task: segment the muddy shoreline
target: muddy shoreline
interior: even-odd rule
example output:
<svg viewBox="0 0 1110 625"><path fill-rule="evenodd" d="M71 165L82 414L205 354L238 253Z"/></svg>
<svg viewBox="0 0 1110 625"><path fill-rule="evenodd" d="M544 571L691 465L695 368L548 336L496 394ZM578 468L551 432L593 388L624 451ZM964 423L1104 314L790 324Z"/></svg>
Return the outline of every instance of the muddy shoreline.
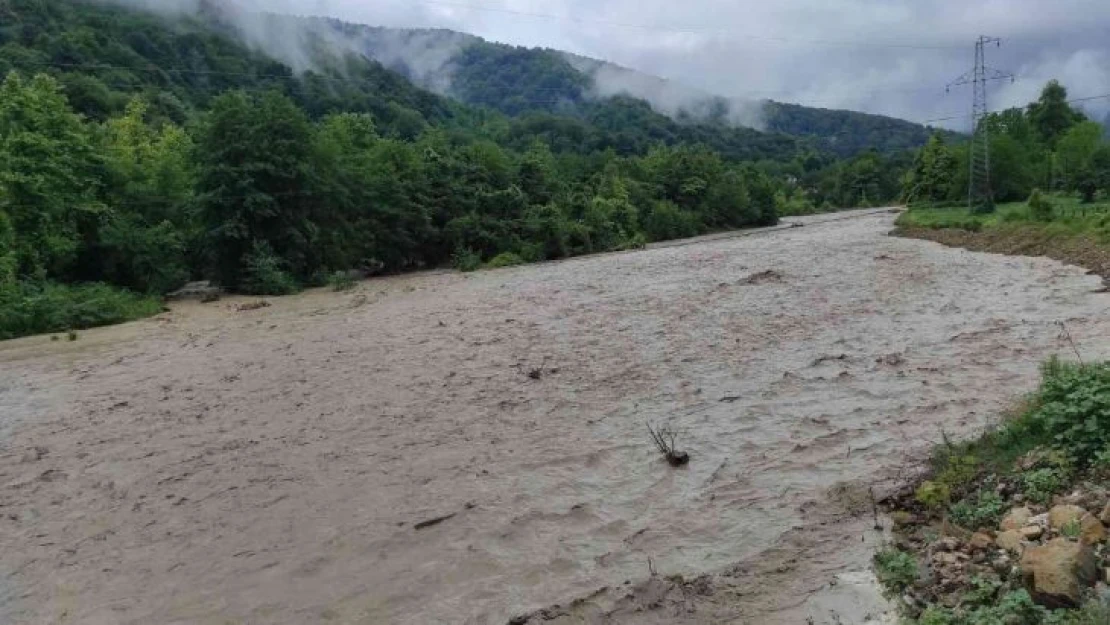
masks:
<svg viewBox="0 0 1110 625"><path fill-rule="evenodd" d="M1000 229L990 229L976 232L950 228L936 229L916 227L898 227L891 233L895 236L927 240L954 247L975 251L1019 256L1044 257L1085 268L1091 272L1102 277L1106 286L1110 288L1110 249L1086 237L1059 238L1049 236L1035 226L1010 226Z"/></svg>
<svg viewBox="0 0 1110 625"><path fill-rule="evenodd" d="M31 623L270 622L501 624L557 601L565 606L547 622L702 623L726 620L764 623L831 622L831 613L859 603L857 590L877 539L864 486L894 487L940 433L972 435L1015 395L1035 385L1038 361L1065 348L1054 322L1065 318L1076 338L1108 351L1096 338L1110 333L1098 280L1054 261L984 255L888 236L892 214L806 219L807 226L772 233L471 274L436 273L371 280L344 294L319 291L273 300L270 308L243 312L234 297L215 304L184 303L153 319L85 332L75 344L39 337L0 344L0 547L6 592L0 592L0 620ZM653 447L644 424L672 424L694 460L673 470Z"/></svg>

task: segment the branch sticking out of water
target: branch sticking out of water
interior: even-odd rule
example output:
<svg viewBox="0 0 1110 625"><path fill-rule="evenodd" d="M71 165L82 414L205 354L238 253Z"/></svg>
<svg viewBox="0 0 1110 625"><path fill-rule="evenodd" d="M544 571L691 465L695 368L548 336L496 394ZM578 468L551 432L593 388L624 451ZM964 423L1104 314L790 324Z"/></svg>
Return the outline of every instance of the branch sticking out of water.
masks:
<svg viewBox="0 0 1110 625"><path fill-rule="evenodd" d="M673 431L666 427L656 430L649 423L648 429L653 441L660 452L674 468L688 464L690 458L688 453L677 451L675 439L676 435Z"/></svg>
<svg viewBox="0 0 1110 625"><path fill-rule="evenodd" d="M1079 363L1083 366L1084 361L1064 321L1057 321L1056 323L1061 329L1061 337L1066 339L1076 355Z"/></svg>

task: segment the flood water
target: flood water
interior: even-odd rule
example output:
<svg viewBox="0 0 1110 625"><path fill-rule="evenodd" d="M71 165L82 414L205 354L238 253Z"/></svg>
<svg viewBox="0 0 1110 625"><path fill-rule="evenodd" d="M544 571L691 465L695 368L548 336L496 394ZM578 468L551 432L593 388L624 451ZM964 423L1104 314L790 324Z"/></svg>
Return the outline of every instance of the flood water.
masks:
<svg viewBox="0 0 1110 625"><path fill-rule="evenodd" d="M660 574L698 575L758 557L809 521L803 511L837 486L886 479L942 437L971 434L1037 381L1037 364L1050 354L1071 354L1055 322L1064 321L1086 358L1110 357L1110 295L1094 293L1100 279L1053 261L979 254L886 236L895 216L882 212L809 218L805 228L472 274L432 273L369 281L346 293L320 291L272 301L269 308L240 312L237 298L211 304L185 303L156 319L86 332L74 343L39 337L0 344L0 621L39 623L504 623L515 615L648 577L648 559ZM681 470L669 467L651 444L647 424L670 427L693 461ZM779 588L761 587L734 614L770 623ZM831 527L816 542L844 539Z"/></svg>

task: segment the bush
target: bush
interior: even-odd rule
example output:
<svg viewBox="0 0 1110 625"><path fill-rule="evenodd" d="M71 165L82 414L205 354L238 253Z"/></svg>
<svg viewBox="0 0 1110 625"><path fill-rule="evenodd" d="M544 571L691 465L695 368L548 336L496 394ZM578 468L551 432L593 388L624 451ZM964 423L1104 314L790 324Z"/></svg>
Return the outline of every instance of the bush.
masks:
<svg viewBox="0 0 1110 625"><path fill-rule="evenodd" d="M1055 208L1053 204L1039 189L1035 189L1028 200L1028 204L1032 217L1039 221L1046 222L1053 220L1055 213Z"/></svg>
<svg viewBox="0 0 1110 625"><path fill-rule="evenodd" d="M1034 603L1026 590L1016 590L1003 595L995 601L986 602L982 605L962 605L956 609L952 609L934 605L927 608L916 621L916 625L1038 625L1050 623L1076 623L1066 616L1061 620L1053 620L1060 615L1051 613Z"/></svg>
<svg viewBox="0 0 1110 625"><path fill-rule="evenodd" d="M697 217L668 201L660 201L655 204L645 219L643 226L648 239L652 241L662 241L694 236L699 233Z"/></svg>
<svg viewBox="0 0 1110 625"><path fill-rule="evenodd" d="M980 462L974 455L961 453L953 453L949 450L943 456L944 460L935 479L949 488L950 491L960 491L977 477L980 469Z"/></svg>
<svg viewBox="0 0 1110 625"><path fill-rule="evenodd" d="M993 198L987 198L971 206L971 213L978 215L986 215L995 212L996 208Z"/></svg>
<svg viewBox="0 0 1110 625"><path fill-rule="evenodd" d="M1044 379L1036 406L1027 417L1031 427L1047 436L1054 447L1066 453L1081 467L1085 467L1110 445L1110 363L1083 365L1063 363L1054 358L1043 367Z"/></svg>
<svg viewBox="0 0 1110 625"><path fill-rule="evenodd" d="M1050 502L1053 495L1059 492L1067 485L1068 477L1060 468L1042 468L1026 472L1021 477L1023 494L1034 503L1045 504Z"/></svg>
<svg viewBox="0 0 1110 625"><path fill-rule="evenodd" d="M948 505L950 500L951 494L950 488L945 484L939 482L927 481L921 484L915 492L915 498L928 508L935 510L941 509Z"/></svg>
<svg viewBox="0 0 1110 625"><path fill-rule="evenodd" d="M918 578L918 563L913 554L889 547L877 553L873 559L876 575L880 582L887 587L900 592L913 583Z"/></svg>
<svg viewBox="0 0 1110 625"><path fill-rule="evenodd" d="M460 248L452 255L452 266L456 269L463 272L470 272L475 271L481 267L482 263L481 255L469 248Z"/></svg>
<svg viewBox="0 0 1110 625"><path fill-rule="evenodd" d="M244 259L244 279L239 289L244 293L254 295L288 295L300 291L300 286L294 277L282 268L282 261L272 250L268 244L261 242L256 242L252 250Z"/></svg>
<svg viewBox="0 0 1110 625"><path fill-rule="evenodd" d="M103 259L107 279L114 284L124 285L139 291L162 294L167 293L185 284L189 277L185 256L185 247L180 233L168 221L152 227L143 226L135 217L118 217L111 220L101 232L102 244L101 255Z"/></svg>
<svg viewBox="0 0 1110 625"><path fill-rule="evenodd" d="M160 300L103 284L64 285L52 283L37 283L17 282L0 285L0 340L36 334L82 329L119 323L158 314L162 309Z"/></svg>
<svg viewBox="0 0 1110 625"><path fill-rule="evenodd" d="M525 264L526 261L518 254L511 252L505 252L496 256L487 263L486 262L486 267L491 269L509 267Z"/></svg>
<svg viewBox="0 0 1110 625"><path fill-rule="evenodd" d="M1008 504L994 491L986 491L964 499L951 507L950 512L950 517L953 522L962 527L973 531L985 527L996 526L1003 515L1009 508Z"/></svg>
<svg viewBox="0 0 1110 625"><path fill-rule="evenodd" d="M920 618L916 621L916 625L957 625L956 618L949 609L937 606L930 606L921 614Z"/></svg>
<svg viewBox="0 0 1110 625"><path fill-rule="evenodd" d="M349 272L343 271L336 271L328 276L327 283L334 291L338 292L350 290L355 287L356 281Z"/></svg>

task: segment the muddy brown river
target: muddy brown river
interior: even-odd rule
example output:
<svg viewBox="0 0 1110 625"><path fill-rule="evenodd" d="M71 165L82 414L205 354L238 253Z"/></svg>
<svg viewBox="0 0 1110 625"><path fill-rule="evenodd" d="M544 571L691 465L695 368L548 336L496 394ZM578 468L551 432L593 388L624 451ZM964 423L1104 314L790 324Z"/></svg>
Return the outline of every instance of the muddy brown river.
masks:
<svg viewBox="0 0 1110 625"><path fill-rule="evenodd" d="M1037 364L1051 354L1072 355L1055 322L1064 321L1086 359L1110 357L1110 296L1096 293L1100 279L1054 261L980 254L886 236L895 216L875 211L809 218L806 227L473 274L431 273L367 281L346 294L319 291L273 300L267 309L239 310L242 299L182 304L155 319L82 333L77 342L37 337L0 344L0 623L493 623L549 606L548 622L763 623L821 621L832 610L817 599L842 573L866 569L872 519L865 491L894 483L942 434L970 435L1037 382ZM646 425L671 427L693 460L685 468L672 469L652 446ZM664 586L667 576L712 574L693 586Z"/></svg>

